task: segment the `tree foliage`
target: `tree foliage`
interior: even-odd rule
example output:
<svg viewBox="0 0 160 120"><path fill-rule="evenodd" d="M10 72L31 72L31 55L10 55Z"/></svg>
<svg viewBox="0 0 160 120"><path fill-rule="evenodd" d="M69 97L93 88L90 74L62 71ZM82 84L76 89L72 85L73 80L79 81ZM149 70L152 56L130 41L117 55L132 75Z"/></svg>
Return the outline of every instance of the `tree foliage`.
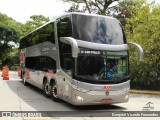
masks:
<svg viewBox="0 0 160 120"><path fill-rule="evenodd" d="M160 21L159 17L160 13L160 6L155 4L154 2L150 4L149 4L144 0L140 0L139 2L138 0L136 6L129 7L128 10L130 14L130 18L127 18L126 21L125 29L128 40L129 41L134 42L139 44L143 47L144 51L144 58L143 62L139 63L138 62L136 57L137 51L134 51L134 49L131 49L130 53L131 55L130 59L131 65L131 77L133 80L132 82L137 84L138 83L140 89L148 89L152 86L152 89L158 89L160 88L156 85L160 82L160 54L159 56L160 50Z"/></svg>
<svg viewBox="0 0 160 120"><path fill-rule="evenodd" d="M18 44L20 38L25 36L27 34L43 24L49 21L49 18L47 18L41 15L34 15L30 17L30 20L29 20L24 24L19 23L14 20L6 15L0 13L0 61L1 65L8 65L10 67L15 64L18 64L18 49L15 48L15 45Z"/></svg>
<svg viewBox="0 0 160 120"><path fill-rule="evenodd" d="M62 0L65 2L73 2L73 4L68 11L71 12L83 12L94 13L104 15L109 15L111 12L112 7L110 7L110 5L116 2L121 1L119 0ZM80 11L80 6L83 6L83 9L81 10Z"/></svg>
<svg viewBox="0 0 160 120"><path fill-rule="evenodd" d="M49 17L46 17L42 15L32 15L31 17L30 15L30 20L29 20L24 24L23 29L23 36L24 36L32 31L37 28L49 21Z"/></svg>
<svg viewBox="0 0 160 120"><path fill-rule="evenodd" d="M18 43L20 34L21 34L21 27L22 25L11 18L4 14L1 14L0 12L0 61L2 65L5 64L7 64L9 56L10 51L12 51L12 47L16 46L14 45Z"/></svg>
<svg viewBox="0 0 160 120"><path fill-rule="evenodd" d="M49 21L49 17L46 18L45 16L41 15L34 15L30 16L30 18L32 20L29 20L25 23L28 25L32 26L33 28L37 28L42 25Z"/></svg>
<svg viewBox="0 0 160 120"><path fill-rule="evenodd" d="M118 2L118 5L114 6L112 9L112 14L113 12L112 16L115 17L120 20L123 25L124 27L126 23L126 19L127 19L131 17L133 12L135 12L136 8L136 7L140 7L145 1L141 0L122 0Z"/></svg>

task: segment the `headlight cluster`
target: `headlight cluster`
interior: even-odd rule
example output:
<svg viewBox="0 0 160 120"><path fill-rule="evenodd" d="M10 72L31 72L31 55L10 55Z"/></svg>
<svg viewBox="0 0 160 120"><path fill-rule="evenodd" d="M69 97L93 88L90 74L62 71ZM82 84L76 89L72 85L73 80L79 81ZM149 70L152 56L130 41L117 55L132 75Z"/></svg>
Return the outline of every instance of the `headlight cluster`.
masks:
<svg viewBox="0 0 160 120"><path fill-rule="evenodd" d="M77 100L82 101L83 101L83 97L79 96L75 96Z"/></svg>

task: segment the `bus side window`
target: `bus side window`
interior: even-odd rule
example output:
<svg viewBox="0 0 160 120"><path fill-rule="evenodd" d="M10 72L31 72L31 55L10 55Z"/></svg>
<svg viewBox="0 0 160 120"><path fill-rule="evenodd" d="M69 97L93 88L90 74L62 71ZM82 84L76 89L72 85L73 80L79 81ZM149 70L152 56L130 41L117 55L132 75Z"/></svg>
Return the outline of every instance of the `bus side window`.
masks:
<svg viewBox="0 0 160 120"><path fill-rule="evenodd" d="M58 38L63 37L71 37L72 35L72 29L71 20L69 16L67 16L63 18L57 20L57 26Z"/></svg>
<svg viewBox="0 0 160 120"><path fill-rule="evenodd" d="M25 59L26 64L25 62L26 68L37 70L38 68L38 57L26 57L26 61Z"/></svg>
<svg viewBox="0 0 160 120"><path fill-rule="evenodd" d="M56 69L56 61L52 58L45 56L41 56L39 62L39 66L40 70L45 72L54 71L55 73Z"/></svg>

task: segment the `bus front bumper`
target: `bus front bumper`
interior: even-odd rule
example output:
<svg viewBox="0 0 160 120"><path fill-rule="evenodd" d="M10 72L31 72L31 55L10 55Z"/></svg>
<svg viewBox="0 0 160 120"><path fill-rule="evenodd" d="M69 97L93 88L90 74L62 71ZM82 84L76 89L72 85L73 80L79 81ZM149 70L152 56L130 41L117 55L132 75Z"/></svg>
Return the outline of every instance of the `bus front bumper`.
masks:
<svg viewBox="0 0 160 120"><path fill-rule="evenodd" d="M129 94L130 86L127 87L129 88L126 88L119 90L98 91L82 92L78 91L74 89L73 88L72 97L70 103L76 105L93 105L108 104L121 103L128 102L129 98Z"/></svg>

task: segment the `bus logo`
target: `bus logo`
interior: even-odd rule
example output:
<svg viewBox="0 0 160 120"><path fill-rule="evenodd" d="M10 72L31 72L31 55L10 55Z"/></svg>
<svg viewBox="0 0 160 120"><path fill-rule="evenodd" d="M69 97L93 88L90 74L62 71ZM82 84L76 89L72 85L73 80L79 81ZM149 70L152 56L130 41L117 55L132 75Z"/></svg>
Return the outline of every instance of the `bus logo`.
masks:
<svg viewBox="0 0 160 120"><path fill-rule="evenodd" d="M107 91L105 93L107 97L109 95L109 91Z"/></svg>
<svg viewBox="0 0 160 120"><path fill-rule="evenodd" d="M112 86L104 86L104 90L108 89L112 89Z"/></svg>

